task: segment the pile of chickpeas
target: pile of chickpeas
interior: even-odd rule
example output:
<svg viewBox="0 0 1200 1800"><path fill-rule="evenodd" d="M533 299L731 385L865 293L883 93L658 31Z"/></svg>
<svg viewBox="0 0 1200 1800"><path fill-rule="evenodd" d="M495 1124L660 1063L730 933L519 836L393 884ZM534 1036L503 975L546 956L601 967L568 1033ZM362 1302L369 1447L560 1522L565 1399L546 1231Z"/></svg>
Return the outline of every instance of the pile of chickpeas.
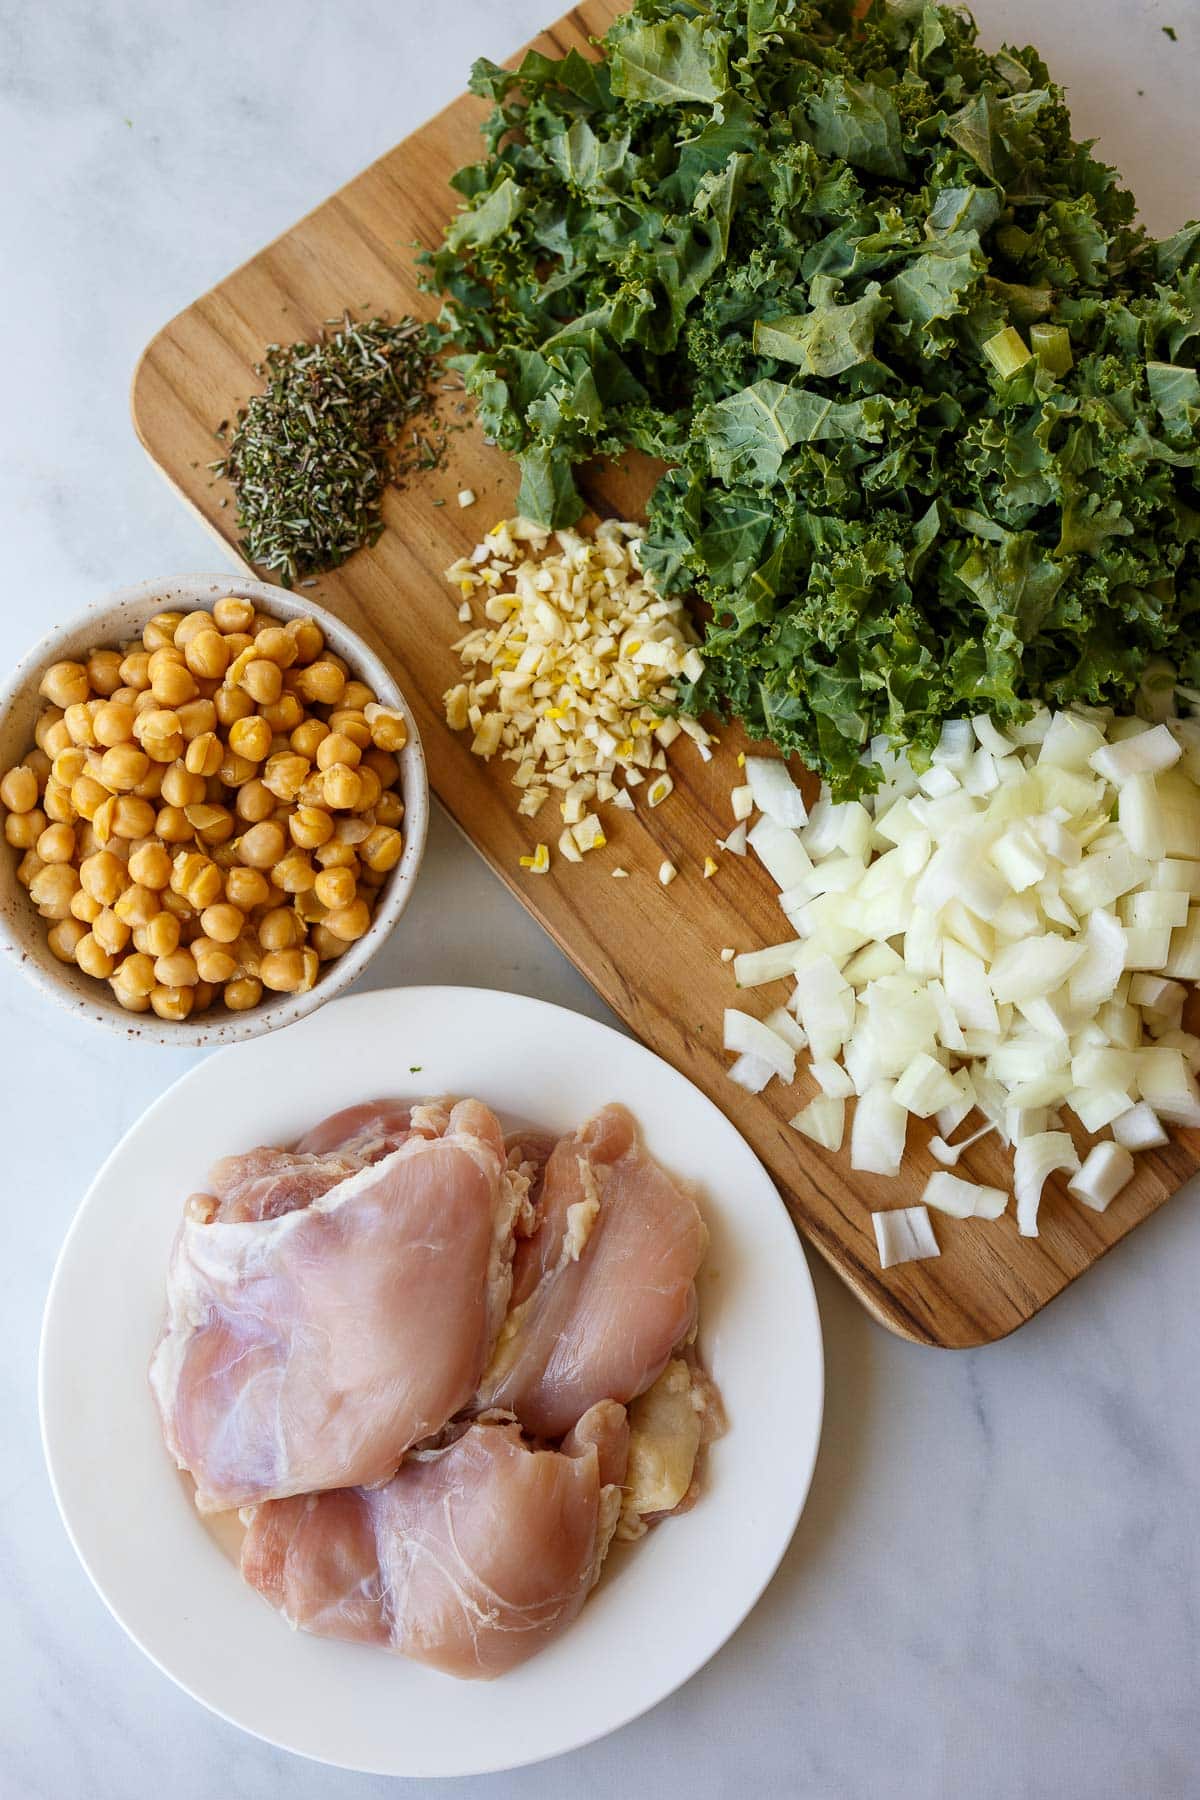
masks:
<svg viewBox="0 0 1200 1800"><path fill-rule="evenodd" d="M407 742L406 722L326 648L321 628L309 617L283 623L257 612L251 600L229 596L206 610L155 615L136 642L47 667L38 690L48 703L37 720L34 748L0 779L6 841L22 854L18 876L48 927L53 955L108 985L123 1008L178 1022L219 1002L235 1012L255 1007L266 989L291 995L312 989L322 966L367 932L378 892L403 853L399 752Z"/></svg>

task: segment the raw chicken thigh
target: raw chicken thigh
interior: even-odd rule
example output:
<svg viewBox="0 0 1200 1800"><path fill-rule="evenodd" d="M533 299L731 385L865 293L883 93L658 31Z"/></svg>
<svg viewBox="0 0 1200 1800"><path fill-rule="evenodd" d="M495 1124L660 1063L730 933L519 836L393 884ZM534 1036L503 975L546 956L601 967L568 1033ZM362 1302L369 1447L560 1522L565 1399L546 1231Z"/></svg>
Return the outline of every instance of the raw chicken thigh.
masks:
<svg viewBox="0 0 1200 1800"><path fill-rule="evenodd" d="M275 1501L254 1509L241 1555L242 1575L296 1627L321 1635L376 1644L460 1677L490 1678L503 1674L538 1652L576 1617L598 1575L616 1524L625 1459L624 1409L607 1402L583 1419L560 1451L531 1449L513 1424L479 1421L445 1449L413 1454L387 1486Z"/></svg>
<svg viewBox="0 0 1200 1800"><path fill-rule="evenodd" d="M198 1196L192 1211L226 1222L275 1218L309 1204L362 1168L382 1159L415 1135L436 1136L445 1130L445 1117L429 1119L434 1108L417 1109L419 1130L413 1123L413 1109L392 1100L355 1106L323 1121L302 1138L293 1151L264 1147L221 1159L211 1171L212 1207L202 1205L207 1196Z"/></svg>
<svg viewBox="0 0 1200 1800"><path fill-rule="evenodd" d="M655 1383L676 1348L692 1331L696 1314L695 1278L706 1249L707 1233L696 1206L644 1149L633 1117L623 1106L609 1105L555 1147L544 1169L538 1230L515 1251L512 1308L491 1365L481 1384L478 1407L510 1410L533 1436L555 1439L569 1431L595 1403L606 1398L626 1404Z"/></svg>
<svg viewBox="0 0 1200 1800"><path fill-rule="evenodd" d="M279 1216L254 1214L262 1195L247 1205L245 1188L229 1215L184 1218L169 1272L167 1323L150 1370L168 1447L195 1481L201 1510L221 1510L274 1498L387 1481L407 1449L440 1431L474 1394L509 1301L514 1227L524 1202L525 1184L508 1170L501 1126L487 1107L467 1099L452 1108L417 1108L406 1125L397 1117L353 1120L324 1156L292 1170L276 1195ZM363 1166L364 1143L385 1141L389 1131L405 1138L400 1147ZM351 1171L321 1190L340 1142ZM317 1193L300 1199L305 1167Z"/></svg>

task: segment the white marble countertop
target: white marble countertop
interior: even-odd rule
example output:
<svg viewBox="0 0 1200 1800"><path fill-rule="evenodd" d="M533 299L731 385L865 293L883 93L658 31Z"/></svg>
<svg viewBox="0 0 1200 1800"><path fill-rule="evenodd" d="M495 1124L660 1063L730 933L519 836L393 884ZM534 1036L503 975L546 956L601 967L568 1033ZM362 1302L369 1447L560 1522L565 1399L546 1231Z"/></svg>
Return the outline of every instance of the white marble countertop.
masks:
<svg viewBox="0 0 1200 1800"><path fill-rule="evenodd" d="M1200 1217L1193 1194L1176 1201L1014 1339L975 1354L924 1352L877 1329L835 1279L816 1267L829 1366L826 1435L810 1503L784 1567L749 1623L699 1677L644 1719L563 1763L439 1790L520 1798L627 1793L979 1800L1200 1795L1200 1453L1195 1396L1200 1349ZM0 232L5 273L0 281L0 494L8 569L0 588L0 664L9 666L41 627L120 583L213 566L213 546L147 464L128 423L127 386L138 351L162 322L460 90L473 55L505 56L546 18L540 0L360 0L352 9L311 0L206 0L188 8L141 0L0 1ZM0 1564L5 1650L0 1696L0 1800L365 1799L390 1785L305 1764L238 1734L177 1692L123 1637L79 1569L51 1503L37 1435L35 1364L40 1311L55 1255L75 1205L104 1153L191 1056L131 1047L53 1014L8 966L0 970L2 1140L9 1172L0 1219L3 1356ZM1125 169L1154 226L1167 230L1198 209L1200 154L1194 123L1200 0L979 0L988 36L1036 41L1074 92L1077 119ZM605 1015L599 1001L442 818L437 820L419 896L370 980L500 984Z"/></svg>

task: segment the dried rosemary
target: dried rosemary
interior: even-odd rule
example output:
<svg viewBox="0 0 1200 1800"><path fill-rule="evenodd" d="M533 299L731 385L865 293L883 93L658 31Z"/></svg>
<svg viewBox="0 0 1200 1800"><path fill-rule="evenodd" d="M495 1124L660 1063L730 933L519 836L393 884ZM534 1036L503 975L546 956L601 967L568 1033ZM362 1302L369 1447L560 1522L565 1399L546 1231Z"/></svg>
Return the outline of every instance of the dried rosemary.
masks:
<svg viewBox="0 0 1200 1800"><path fill-rule="evenodd" d="M347 315L313 342L269 346L256 372L267 379L265 389L240 410L224 457L209 467L233 485L244 554L290 587L299 576L335 567L359 548L375 542L382 529L383 489L413 472L439 466L445 449L445 433L434 419L427 431L415 424L434 415L435 333L411 317L393 325L377 317L357 324Z"/></svg>

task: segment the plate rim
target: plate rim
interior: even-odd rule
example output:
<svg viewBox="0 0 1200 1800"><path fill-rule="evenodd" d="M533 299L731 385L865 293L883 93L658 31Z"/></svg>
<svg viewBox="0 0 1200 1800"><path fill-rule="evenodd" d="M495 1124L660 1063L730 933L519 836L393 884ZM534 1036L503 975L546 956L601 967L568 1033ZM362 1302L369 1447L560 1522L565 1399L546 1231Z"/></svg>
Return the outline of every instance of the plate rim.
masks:
<svg viewBox="0 0 1200 1800"><path fill-rule="evenodd" d="M37 1357L37 1405L42 1455L57 1513L80 1566L111 1618L136 1649L184 1695L222 1722L275 1749L318 1765L363 1775L432 1780L471 1778L526 1768L582 1750L645 1716L691 1681L737 1634L775 1577L794 1538L810 1494L822 1438L826 1392L824 1339L819 1305L803 1240L794 1226L775 1181L748 1141L701 1088L639 1039L571 1007L507 989L438 983L375 989L333 998L326 1007L282 1029L312 1035L333 1015L361 1007L384 1007L400 995L407 1004L470 1000L516 1005L555 1015L617 1040L691 1088L705 1108L751 1157L774 1196L794 1244L799 1280L797 1303L808 1314L811 1332L811 1444L804 1455L789 1526L773 1559L738 1604L721 1637L696 1660L689 1655L680 1674L650 1698L558 1748L513 1758L509 1752L441 1771L405 1773L321 1755L235 1717L176 1673L124 1618L82 1548L62 1496L48 1426L48 1360L57 1299L76 1237L96 1192L135 1134L213 1063L247 1053L261 1038L225 1045L198 1060L175 1079L131 1123L100 1164L75 1209L56 1256L43 1307Z"/></svg>

